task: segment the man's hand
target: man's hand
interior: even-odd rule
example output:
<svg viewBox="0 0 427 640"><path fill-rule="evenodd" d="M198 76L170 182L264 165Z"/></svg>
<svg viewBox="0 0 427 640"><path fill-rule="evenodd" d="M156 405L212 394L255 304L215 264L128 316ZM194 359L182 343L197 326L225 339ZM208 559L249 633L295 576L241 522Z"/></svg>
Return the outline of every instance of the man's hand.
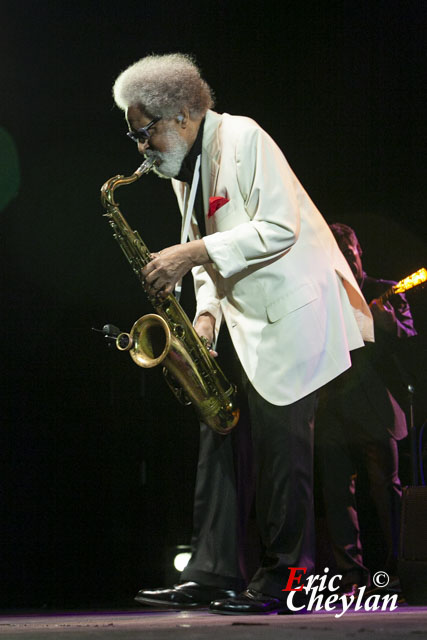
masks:
<svg viewBox="0 0 427 640"><path fill-rule="evenodd" d="M152 254L152 260L146 265L142 271L142 275L147 285L148 291L151 295L155 295L159 294L164 297L173 292L176 284L192 267L206 263L210 261L204 242L200 239L184 244L176 245L166 248L159 252Z"/></svg>
<svg viewBox="0 0 427 640"><path fill-rule="evenodd" d="M369 304L374 320L375 325L387 332L397 334L397 322L395 312L391 304L387 301L385 304L381 303L379 299L374 299Z"/></svg>
<svg viewBox="0 0 427 640"><path fill-rule="evenodd" d="M209 348L209 344L211 347L214 339L215 323L215 319L213 315L208 312L200 314L195 324L194 328L196 332L200 337L205 338L208 344L208 349L210 353L213 357L217 357L218 353L211 348Z"/></svg>

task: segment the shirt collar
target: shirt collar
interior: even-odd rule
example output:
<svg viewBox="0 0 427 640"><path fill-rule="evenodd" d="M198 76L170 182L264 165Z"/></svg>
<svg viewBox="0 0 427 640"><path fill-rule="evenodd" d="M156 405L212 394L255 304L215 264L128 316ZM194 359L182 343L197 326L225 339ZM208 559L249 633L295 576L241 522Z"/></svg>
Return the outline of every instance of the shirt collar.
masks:
<svg viewBox="0 0 427 640"><path fill-rule="evenodd" d="M191 183L193 176L195 166L198 155L202 153L202 143L205 120L205 118L202 119L196 138L190 150L187 155L184 159L179 174L174 178L180 181Z"/></svg>

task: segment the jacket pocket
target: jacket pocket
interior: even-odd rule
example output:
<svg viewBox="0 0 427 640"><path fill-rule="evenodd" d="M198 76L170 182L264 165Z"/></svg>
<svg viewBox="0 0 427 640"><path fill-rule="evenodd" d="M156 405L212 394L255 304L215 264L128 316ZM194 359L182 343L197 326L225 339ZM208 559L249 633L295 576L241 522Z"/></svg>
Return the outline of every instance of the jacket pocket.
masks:
<svg viewBox="0 0 427 640"><path fill-rule="evenodd" d="M282 296L268 305L266 308L267 315L269 322L273 323L288 314L310 303L318 298L317 292L312 284L307 283L296 290Z"/></svg>
<svg viewBox="0 0 427 640"><path fill-rule="evenodd" d="M248 222L249 218L247 213L243 207L231 200L215 211L214 215L208 218L208 223L211 223L215 231L227 231L242 223Z"/></svg>

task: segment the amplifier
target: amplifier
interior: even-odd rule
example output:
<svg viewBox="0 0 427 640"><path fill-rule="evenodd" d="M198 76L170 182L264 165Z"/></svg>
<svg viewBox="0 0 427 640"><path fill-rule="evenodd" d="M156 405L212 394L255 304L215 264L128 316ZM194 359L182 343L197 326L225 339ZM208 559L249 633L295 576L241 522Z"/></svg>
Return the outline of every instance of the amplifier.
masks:
<svg viewBox="0 0 427 640"><path fill-rule="evenodd" d="M403 594L408 604L413 605L427 605L427 486L412 486L404 488L402 500L400 544L398 566L398 575L400 579Z"/></svg>

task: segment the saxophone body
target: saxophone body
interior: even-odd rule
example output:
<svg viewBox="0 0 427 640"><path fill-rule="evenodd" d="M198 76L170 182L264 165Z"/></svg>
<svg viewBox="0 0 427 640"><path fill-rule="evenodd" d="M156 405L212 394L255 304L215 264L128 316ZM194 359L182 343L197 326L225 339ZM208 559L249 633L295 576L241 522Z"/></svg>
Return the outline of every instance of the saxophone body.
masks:
<svg viewBox="0 0 427 640"><path fill-rule="evenodd" d="M216 361L209 353L205 345L194 329L190 320L174 296L170 294L166 297L154 296L147 292L141 272L143 268L151 259L150 252L137 231L132 230L122 214L114 197L114 192L118 187L131 184L150 171L154 163L149 158L129 177L118 175L109 179L101 188L101 201L105 211L104 216L108 218L116 239L147 295L156 313L143 316L136 321L129 333L122 333L117 336L116 345L119 350L128 351L136 364L147 369L162 363L166 381L176 397L185 404L192 404L201 420L218 433L226 434L237 424L239 417L239 410L236 404L236 388L227 379Z"/></svg>

